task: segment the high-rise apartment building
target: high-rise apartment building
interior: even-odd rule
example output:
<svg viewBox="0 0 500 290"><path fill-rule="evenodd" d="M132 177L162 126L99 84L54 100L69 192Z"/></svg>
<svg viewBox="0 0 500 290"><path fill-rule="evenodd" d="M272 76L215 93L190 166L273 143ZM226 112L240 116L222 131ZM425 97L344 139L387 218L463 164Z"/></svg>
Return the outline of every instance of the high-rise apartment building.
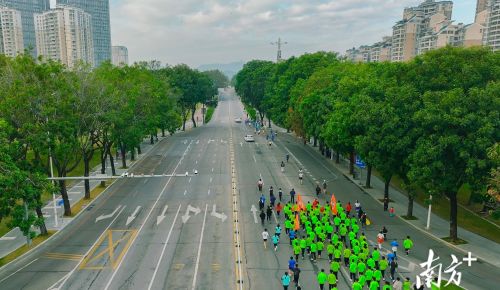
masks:
<svg viewBox="0 0 500 290"><path fill-rule="evenodd" d="M393 26L393 30L391 50L391 61L406 61L412 59L416 55L417 51L417 38L422 20L421 15L415 15L408 19L399 21Z"/></svg>
<svg viewBox="0 0 500 290"><path fill-rule="evenodd" d="M92 36L91 15L78 8L63 5L59 5L54 9L50 10L40 14L35 14L35 19L36 39L38 50L38 54L51 59L57 60L69 67L73 67L77 61L83 61L92 65L94 64L94 50Z"/></svg>
<svg viewBox="0 0 500 290"><path fill-rule="evenodd" d="M25 48L32 48L32 53L35 57L37 54L36 41L34 23L34 13L40 13L46 10L50 9L50 0L0 0L0 5L5 6L11 8L20 12L23 31L23 42Z"/></svg>
<svg viewBox="0 0 500 290"><path fill-rule="evenodd" d="M477 15L477 14L487 9L488 0L477 0L476 9L476 17Z"/></svg>
<svg viewBox="0 0 500 290"><path fill-rule="evenodd" d="M391 61L407 61L419 54L429 50L444 46L453 42L454 38L447 33L454 34L455 27L451 26L451 20L453 5L453 1L441 1L427 0L416 7L405 8L403 14L403 19L393 26L393 30L391 56Z"/></svg>
<svg viewBox="0 0 500 290"><path fill-rule="evenodd" d="M21 13L18 11L4 6L0 6L0 53L8 56L15 57L18 53L22 53L24 49L22 26Z"/></svg>
<svg viewBox="0 0 500 290"><path fill-rule="evenodd" d="M110 0L57 0L57 3L70 5L81 9L90 14L92 17L93 41L94 47L95 65L97 66L104 61L111 60L111 43L110 24L109 1Z"/></svg>
<svg viewBox="0 0 500 290"><path fill-rule="evenodd" d="M419 5L415 7L409 7L404 9L403 15L403 19L407 19L411 18L414 14L420 14L424 17L428 17L439 13L445 15L448 19L452 19L453 1L440 1L436 2L435 0L426 0Z"/></svg>
<svg viewBox="0 0 500 290"><path fill-rule="evenodd" d="M500 0L489 0L487 9L486 24L486 30L484 34L484 44L492 48L493 51L500 51Z"/></svg>
<svg viewBox="0 0 500 290"><path fill-rule="evenodd" d="M116 66L119 66L128 65L128 49L124 46L112 46L112 64Z"/></svg>

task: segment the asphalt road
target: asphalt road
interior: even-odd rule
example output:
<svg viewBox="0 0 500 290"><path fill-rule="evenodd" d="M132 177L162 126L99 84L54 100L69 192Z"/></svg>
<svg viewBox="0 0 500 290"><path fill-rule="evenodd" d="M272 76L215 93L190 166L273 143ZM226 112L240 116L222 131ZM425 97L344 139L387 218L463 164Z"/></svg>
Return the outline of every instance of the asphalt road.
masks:
<svg viewBox="0 0 500 290"><path fill-rule="evenodd" d="M135 174L192 173L197 169L198 175L185 177L122 179L117 181L88 209L69 226L36 250L0 270L0 289L249 289L281 289L280 278L287 268L287 261L292 252L286 237L282 238L278 251L263 248L260 221L256 223L251 208L258 205L259 195L256 184L259 177L264 178L266 198L268 186L283 187L285 200L292 186L308 200L312 199L316 181L329 180L328 189L336 193L337 199L343 202L359 200L374 224L365 230L368 239L374 241L377 232L384 224L389 228L389 238L396 238L401 242L406 235L411 235L415 243L415 249L410 256L400 258L400 275L414 277L422 271L418 264L427 259L428 248L432 248L441 259L444 271L451 261L450 254L455 254L461 262L463 255L448 248L442 243L408 226L400 220L387 217L381 210L379 204L346 179L315 151L287 134L279 134L273 146L269 149L263 136L257 136L255 143L245 143L242 136L254 133L250 127L233 121L235 117L245 117L242 106L233 92L227 90L222 96L211 122L205 126L175 135L162 141L129 171ZM462 272L462 285L469 289L497 289L499 269L488 264L473 262L469 268L465 262L456 269ZM304 289L317 289L316 274L322 268L329 269L328 261L323 259L314 264L307 259L298 261L302 270L301 283ZM291 155L290 162L286 165L284 174L280 172L280 163L288 151ZM339 289L349 289L349 281L344 273L339 279ZM305 183L298 185L298 167L305 169ZM273 217L272 222L265 225L272 234L278 220Z"/></svg>

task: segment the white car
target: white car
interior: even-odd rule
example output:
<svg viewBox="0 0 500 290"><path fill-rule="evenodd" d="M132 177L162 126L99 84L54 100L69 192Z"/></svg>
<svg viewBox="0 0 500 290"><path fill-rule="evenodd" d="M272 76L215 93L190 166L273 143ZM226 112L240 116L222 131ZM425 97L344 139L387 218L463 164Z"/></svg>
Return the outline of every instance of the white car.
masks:
<svg viewBox="0 0 500 290"><path fill-rule="evenodd" d="M246 135L244 138L245 141L248 142L254 142L255 140L253 135Z"/></svg>
<svg viewBox="0 0 500 290"><path fill-rule="evenodd" d="M242 121L242 119L240 118L235 118L235 122L237 123L241 123Z"/></svg>

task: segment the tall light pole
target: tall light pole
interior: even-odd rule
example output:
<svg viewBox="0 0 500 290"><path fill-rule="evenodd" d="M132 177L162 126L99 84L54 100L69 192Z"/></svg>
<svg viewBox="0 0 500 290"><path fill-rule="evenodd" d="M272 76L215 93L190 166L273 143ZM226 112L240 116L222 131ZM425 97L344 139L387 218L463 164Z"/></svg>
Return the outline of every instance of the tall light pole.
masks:
<svg viewBox="0 0 500 290"><path fill-rule="evenodd" d="M285 44L287 44L287 42L282 42L280 37L279 39L278 37L278 41L276 42L271 42L272 45L277 45L277 63L281 62L282 61L281 52L281 46Z"/></svg>
<svg viewBox="0 0 500 290"><path fill-rule="evenodd" d="M429 200L428 212L427 219L426 229L429 230L430 228L431 211L432 207L432 191L430 191L429 194L430 195Z"/></svg>

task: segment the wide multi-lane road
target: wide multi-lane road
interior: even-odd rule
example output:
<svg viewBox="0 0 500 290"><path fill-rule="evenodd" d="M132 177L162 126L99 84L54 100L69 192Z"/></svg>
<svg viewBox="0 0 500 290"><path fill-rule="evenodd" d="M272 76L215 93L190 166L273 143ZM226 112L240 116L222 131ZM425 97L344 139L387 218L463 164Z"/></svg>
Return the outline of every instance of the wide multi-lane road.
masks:
<svg viewBox="0 0 500 290"><path fill-rule="evenodd" d="M461 261L463 254L451 250L439 242L395 219L390 219L380 211L380 206L353 184L347 180L316 152L286 134L279 134L273 146L269 149L263 136L257 136L255 143L246 143L243 139L244 134L253 134L252 127L233 122L236 117L245 118L241 103L230 89L221 94L219 104L210 123L202 127L164 139L128 172L136 174L179 174L188 172L190 176L178 177L119 179L67 227L46 243L22 258L0 270L0 289L280 289L280 278L286 270L291 251L287 238L283 237L278 251L263 248L261 234L263 228L255 218L251 206L257 206L259 196L256 185L258 178L264 179L266 196L269 201L267 190L271 184L277 193L279 187L283 188L285 201L289 196L288 192L293 188L308 200L312 199L316 181L328 180L328 190L333 190L342 202L359 200L374 222L365 232L369 240L375 240L376 232L385 224L390 230L389 236L400 240L410 234L417 245L410 257L402 257L399 262L401 276L410 276L413 281L420 271L418 264L427 258L428 249L432 248L441 258L443 269L451 262L450 254L455 254ZM462 267L462 284L469 289L496 289L499 282L498 269L488 264L475 262L471 267ZM329 269L325 258L314 264L307 259L299 261L302 272L301 278L303 289L316 289L316 273L322 268ZM339 279L339 289L349 289L350 282L344 269ZM306 174L304 185L298 184L297 173L299 168L303 168ZM283 174L280 170L280 163L288 152L291 157ZM284 222L273 215L272 222L265 225L272 234L276 223ZM323 202L330 197L320 197Z"/></svg>

